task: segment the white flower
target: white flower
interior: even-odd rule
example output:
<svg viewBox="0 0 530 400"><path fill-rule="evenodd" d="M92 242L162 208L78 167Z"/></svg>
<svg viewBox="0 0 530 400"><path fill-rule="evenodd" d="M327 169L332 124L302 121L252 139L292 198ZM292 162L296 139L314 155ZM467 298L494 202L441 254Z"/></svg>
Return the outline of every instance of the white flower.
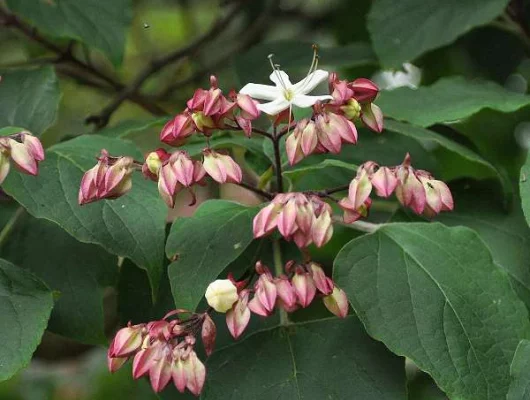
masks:
<svg viewBox="0 0 530 400"><path fill-rule="evenodd" d="M205 296L208 303L215 311L222 313L226 313L238 299L237 288L231 281L227 279L217 280L209 284L208 288L206 289Z"/></svg>
<svg viewBox="0 0 530 400"><path fill-rule="evenodd" d="M270 80L275 83L275 86L249 83L242 88L240 93L248 95L256 99L269 100L269 102L257 105L262 112L271 115L276 115L294 105L301 108L305 108L313 106L317 101L330 100L334 99L329 95L311 96L307 95L317 86L328 78L328 72L323 70L316 70L309 74L299 82L293 85L290 81L288 76L284 71L278 70L274 70L270 76Z"/></svg>

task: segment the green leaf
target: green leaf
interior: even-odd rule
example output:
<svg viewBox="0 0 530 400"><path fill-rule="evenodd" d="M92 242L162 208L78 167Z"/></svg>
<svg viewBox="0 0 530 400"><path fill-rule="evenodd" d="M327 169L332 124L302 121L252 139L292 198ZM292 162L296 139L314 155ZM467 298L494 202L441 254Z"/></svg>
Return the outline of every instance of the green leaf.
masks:
<svg viewBox="0 0 530 400"><path fill-rule="evenodd" d="M20 70L3 73L0 85L0 127L23 127L38 136L53 124L56 118L61 95L59 89L58 80L52 67L48 66L42 68L27 70Z"/></svg>
<svg viewBox="0 0 530 400"><path fill-rule="evenodd" d="M141 155L131 142L94 135L80 137L54 146L47 151L46 158L40 165L39 176L33 177L13 171L9 174L2 188L20 203L35 217L47 219L56 223L81 242L98 244L114 254L131 258L136 264L147 271L155 295L162 269L167 209L157 194L156 185L137 174L133 179L133 187L130 192L116 200L103 200L80 207L77 202L80 181L84 172L96 164L96 158L103 147L113 155L129 155L141 159Z"/></svg>
<svg viewBox="0 0 530 400"><path fill-rule="evenodd" d="M258 212L257 208L249 208L233 202L221 200L211 200L202 204L192 217L177 219L172 226L166 245L166 253L169 259L177 258L169 267L169 276L176 307L194 310L200 302L209 283L216 279L226 266L238 258L250 244L253 238L252 225L253 217Z"/></svg>
<svg viewBox="0 0 530 400"><path fill-rule="evenodd" d="M14 265L0 258L0 312L2 319L0 326L0 335L2 339L2 346L0 346L0 382L8 379L21 369L28 365L33 353L40 342L53 306L52 292L37 278L29 272Z"/></svg>
<svg viewBox="0 0 530 400"><path fill-rule="evenodd" d="M389 91L383 91L377 101L385 116L419 125L425 127L438 123L450 123L470 116L485 108L489 108L508 113L530 104L530 96L511 92L493 82L476 80L471 81L461 77L447 77L439 80L432 85L415 89L404 87Z"/></svg>
<svg viewBox="0 0 530 400"><path fill-rule="evenodd" d="M265 142L269 142L269 140L264 140L263 137L256 135L250 138L246 137L243 133L235 134L224 132L217 132L210 138L210 147L216 149L226 149L236 147L246 149L255 154L262 154L263 144ZM202 150L206 147L206 141L203 136L199 136L187 142L187 143L180 147L180 149L185 150L192 156L197 156L202 154Z"/></svg>
<svg viewBox="0 0 530 400"><path fill-rule="evenodd" d="M9 136L18 133L26 129L19 127L6 127L0 129L0 136Z"/></svg>
<svg viewBox="0 0 530 400"><path fill-rule="evenodd" d="M321 190L343 185L349 183L355 176L359 166L338 160L328 159L319 163L292 169L284 172L283 176L289 179L293 189L297 191L310 190Z"/></svg>
<svg viewBox="0 0 530 400"><path fill-rule="evenodd" d="M507 400L530 400L530 340L522 340L519 344L517 348L512 362L510 371L512 379L507 397Z"/></svg>
<svg viewBox="0 0 530 400"><path fill-rule="evenodd" d="M164 117L160 117L158 118L154 118L142 120L127 120L121 121L117 124L111 127L106 128L98 131L99 135L115 138L120 138L124 139L137 133L145 133L145 131L150 129L154 127L163 127L168 120L168 118Z"/></svg>
<svg viewBox="0 0 530 400"><path fill-rule="evenodd" d="M385 129L389 131L415 139L427 149L435 153L442 162L442 166L441 170L444 174L438 179L450 180L462 177L471 177L479 179L495 177L500 179L498 171L488 162L471 150L464 146L433 131L409 124L387 119L385 122Z"/></svg>
<svg viewBox="0 0 530 400"><path fill-rule="evenodd" d="M132 19L132 0L52 0L48 1L36 0L6 0L8 7L14 12L18 14L44 32L55 37L78 40L100 50L108 56L114 65L119 65L123 58L127 31Z"/></svg>
<svg viewBox="0 0 530 400"><path fill-rule="evenodd" d="M522 209L527 222L530 226L530 154L528 154L526 161L522 168L521 167L519 186L521 199Z"/></svg>
<svg viewBox="0 0 530 400"><path fill-rule="evenodd" d="M508 390L510 362L519 341L529 333L528 312L511 287L506 273L495 264L488 249L477 233L467 228L449 228L440 224L411 224L388 224L374 233L353 240L340 251L335 261L334 277L337 284L347 292L350 301L371 336L382 341L395 353L408 357L421 369L429 373L450 398L460 398L468 400L497 400L505 397Z"/></svg>
<svg viewBox="0 0 530 400"><path fill-rule="evenodd" d="M32 272L53 290L60 293L53 310L48 326L48 330L75 340L90 344L107 344L104 330L103 296L105 287L115 284L118 272L117 257L110 255L98 246L79 242L56 225L48 221L31 217L26 214L16 225L2 251L5 258L17 265Z"/></svg>
<svg viewBox="0 0 530 400"><path fill-rule="evenodd" d="M375 0L367 18L367 23L371 36L375 51L383 66L390 68L400 68L404 62L411 61L426 52L446 45L451 43L474 27L486 24L501 15L509 0L482 0L479 7L475 0L452 0L448 1L428 0L402 0L398 2L391 0Z"/></svg>
<svg viewBox="0 0 530 400"><path fill-rule="evenodd" d="M279 41L268 43L261 43L237 58L235 64L237 74L241 85L251 82L272 84L268 78L272 70L267 56L274 53L274 62L280 64L282 69L290 75L294 72L299 72L298 76L300 79L304 77L311 64L313 55L312 43L302 43L298 41ZM357 42L345 46L329 47L319 47L319 66L336 67L352 67L378 64L369 43ZM295 84L295 79L291 76L291 82Z"/></svg>
<svg viewBox="0 0 530 400"><path fill-rule="evenodd" d="M274 328L251 335L241 342L223 349L214 353L207 363L208 373L205 390L200 398L208 400L234 398L259 400L280 399L293 399L320 400L325 399L402 400L406 398L404 367L404 361L387 351L384 346L368 337L357 318L349 316L346 320L328 319Z"/></svg>

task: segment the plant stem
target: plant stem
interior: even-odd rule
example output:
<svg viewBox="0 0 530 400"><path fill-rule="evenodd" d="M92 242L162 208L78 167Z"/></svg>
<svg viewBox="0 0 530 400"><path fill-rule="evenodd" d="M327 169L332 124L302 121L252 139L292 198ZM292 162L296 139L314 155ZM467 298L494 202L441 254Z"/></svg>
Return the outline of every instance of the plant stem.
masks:
<svg viewBox="0 0 530 400"><path fill-rule="evenodd" d="M283 265L281 249L279 238L272 241L273 251L273 256L275 272L275 276L280 276L283 272ZM280 321L280 325L285 326L290 323L289 318L287 313L284 309L280 307L279 310Z"/></svg>
<svg viewBox="0 0 530 400"><path fill-rule="evenodd" d="M2 247L12 231L16 224L19 218L24 214L25 210L23 207L19 207L14 213L0 232L0 248Z"/></svg>
<svg viewBox="0 0 530 400"><path fill-rule="evenodd" d="M337 217L333 217L333 222L355 230L362 232L368 233L372 233L376 232L379 228L383 227L386 224L380 224L372 223L364 221L356 221L350 224L345 223L342 219Z"/></svg>
<svg viewBox="0 0 530 400"><path fill-rule="evenodd" d="M283 184L282 171L282 164L280 150L280 137L277 133L277 129L278 128L274 127L273 137L274 159L274 167L276 176L277 184L277 190L280 194L284 192Z"/></svg>
<svg viewBox="0 0 530 400"><path fill-rule="evenodd" d="M236 183L237 185L255 193L269 200L271 200L274 196L273 194L266 191L264 191L246 183L242 182L238 183Z"/></svg>

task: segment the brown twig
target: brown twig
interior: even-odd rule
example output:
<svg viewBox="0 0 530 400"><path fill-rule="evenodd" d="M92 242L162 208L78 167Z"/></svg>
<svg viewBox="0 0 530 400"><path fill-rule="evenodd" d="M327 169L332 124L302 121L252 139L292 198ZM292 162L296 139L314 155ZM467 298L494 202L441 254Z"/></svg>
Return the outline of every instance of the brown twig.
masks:
<svg viewBox="0 0 530 400"><path fill-rule="evenodd" d="M241 183L236 183L237 185L261 196L269 200L271 200L274 198L274 194L257 188L244 182L239 182Z"/></svg>
<svg viewBox="0 0 530 400"><path fill-rule="evenodd" d="M241 5L247 0L241 0L230 12L223 17L219 18L208 31L187 45L179 49L164 56L154 60L145 68L137 76L130 84L122 88L113 101L105 107L96 115L89 116L86 120L87 123L93 123L99 128L105 126L108 122L111 116L127 98L139 91L143 84L153 75L169 65L183 58L193 54L204 44L214 39L225 29L230 25L230 23L241 9Z"/></svg>
<svg viewBox="0 0 530 400"><path fill-rule="evenodd" d="M33 27L29 25L7 10L0 6L0 23L4 25L15 29L23 34L28 38L56 54L56 58L49 61L59 65L64 64L69 64L76 67L79 71L77 72L70 72L64 75L71 76L76 76L74 78L82 81L90 86L94 86L103 89L107 86L116 91L122 90L125 86L117 79L104 73L90 64L84 62L75 57L72 52L73 41L69 42L68 46L64 49L54 43L43 36ZM165 111L136 92L129 95L128 99L136 103L148 111L158 115L166 115ZM82 77L83 72L96 80Z"/></svg>

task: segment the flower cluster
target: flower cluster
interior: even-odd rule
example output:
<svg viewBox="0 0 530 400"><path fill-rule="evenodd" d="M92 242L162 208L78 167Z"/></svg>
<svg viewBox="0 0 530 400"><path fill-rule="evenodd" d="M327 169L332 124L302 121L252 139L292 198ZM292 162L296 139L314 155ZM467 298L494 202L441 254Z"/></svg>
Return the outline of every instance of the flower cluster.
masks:
<svg viewBox="0 0 530 400"><path fill-rule="evenodd" d="M286 140L286 150L290 164L294 165L309 155L317 153L331 153L336 154L340 153L343 144L356 144L358 139L357 130L354 122L359 119L370 129L380 133L383 128L383 117L380 109L373 102L378 94L378 88L372 81L362 78L350 82L338 79L337 75L334 73L329 76L330 102L323 104L317 102L313 107L313 114L311 118L298 121L292 133Z"/></svg>
<svg viewBox="0 0 530 400"><path fill-rule="evenodd" d="M350 183L347 197L340 200L339 205L344 211L344 219L345 223L351 223L367 215L372 202L370 195L374 188L378 197L388 197L395 191L397 198L402 205L411 208L415 213L431 217L443 211L449 211L453 209L453 200L450 190L444 182L434 179L429 172L412 168L410 156L408 152L402 164L391 168L385 166L381 167L376 163L372 161L367 162L360 166L356 176Z"/></svg>
<svg viewBox="0 0 530 400"><path fill-rule="evenodd" d="M242 93L237 94L232 91L229 96L230 100L224 96L218 86L217 78L211 75L210 80L211 86L209 90L199 88L195 92L193 96L187 103L187 108L168 122L162 130L160 136L161 141L172 146L179 146L183 144L188 137L197 132L199 132L209 136L214 129L225 129L228 123L235 124L249 136L252 131L252 121L260 116L260 112L255 101L249 96Z"/></svg>
<svg viewBox="0 0 530 400"><path fill-rule="evenodd" d="M302 193L280 193L275 196L273 200L256 215L253 221L253 229L254 237L258 238L269 234L277 228L281 235L288 241L294 240L299 248L304 248L313 243L318 247L322 246L330 240L333 232L332 219L331 220L332 212L331 206L315 195Z"/></svg>
<svg viewBox="0 0 530 400"><path fill-rule="evenodd" d="M104 149L103 149L96 165L85 173L82 178L78 196L78 203L82 205L103 199L114 199L119 197L128 192L132 186L132 173L138 167L132 157L113 157Z"/></svg>
<svg viewBox="0 0 530 400"><path fill-rule="evenodd" d="M110 371L114 372L124 365L127 360L133 359L132 373L134 380L148 375L154 392L161 392L172 379L176 388L182 393L187 389L197 397L201 392L205 381L206 369L194 350L196 339L193 333L200 330L202 339L207 355L211 354L215 343L216 329L214 322L207 313L199 314L194 314L189 318L184 320L180 319L180 314L188 314L183 310L174 310L166 315L163 319L135 325L130 324L118 331L108 349L108 366ZM176 314L178 318L168 320Z"/></svg>
<svg viewBox="0 0 530 400"><path fill-rule="evenodd" d="M273 276L269 268L258 261L255 268L258 277L252 288L248 288L248 281L237 282L232 279L217 280L211 283L207 289L205 296L209 305L219 312L226 313L226 320L228 328L234 338L239 338L249 324L251 313L266 317L271 316L275 308L280 308L290 313L300 308L308 307L317 296L322 297L324 304L330 312L342 318L347 316L349 307L347 298L344 292L334 284L333 280L326 276L321 266L313 262L306 264L299 264L290 260L285 266L285 273L277 277Z"/></svg>
<svg viewBox="0 0 530 400"><path fill-rule="evenodd" d="M10 159L20 171L27 174L35 176L38 174L38 163L45 158L43 147L39 139L26 130L22 132L0 138L0 185L4 181L8 174L10 169Z"/></svg>

